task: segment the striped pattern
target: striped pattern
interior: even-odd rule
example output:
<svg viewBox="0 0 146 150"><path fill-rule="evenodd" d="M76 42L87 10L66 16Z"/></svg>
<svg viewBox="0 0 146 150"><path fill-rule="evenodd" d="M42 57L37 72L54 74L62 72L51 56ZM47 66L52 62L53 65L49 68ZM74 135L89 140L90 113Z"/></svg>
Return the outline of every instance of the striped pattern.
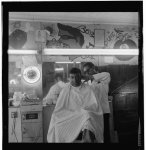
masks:
<svg viewBox="0 0 146 150"><path fill-rule="evenodd" d="M82 129L88 127L89 130L94 130L95 136L98 142L102 143L103 141L103 114L101 110L98 106L100 104L98 104L94 95L91 89L88 85L82 85L81 87L77 88L71 87L71 85L68 85L68 86L64 88L60 94L59 98L58 98L56 106L51 119L50 126L48 132L47 138L48 142L59 143L73 142L77 137Z"/></svg>

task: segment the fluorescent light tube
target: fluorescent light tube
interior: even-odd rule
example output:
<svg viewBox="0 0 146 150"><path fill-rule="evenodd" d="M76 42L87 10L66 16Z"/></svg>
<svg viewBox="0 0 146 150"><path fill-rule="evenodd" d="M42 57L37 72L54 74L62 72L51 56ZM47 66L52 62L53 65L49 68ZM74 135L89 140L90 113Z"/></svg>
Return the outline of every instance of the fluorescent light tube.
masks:
<svg viewBox="0 0 146 150"><path fill-rule="evenodd" d="M63 71L65 69L63 68L55 68L55 71Z"/></svg>
<svg viewBox="0 0 146 150"><path fill-rule="evenodd" d="M82 63L80 62L56 62L55 63L59 64L62 63L60 64L65 63Z"/></svg>
<svg viewBox="0 0 146 150"><path fill-rule="evenodd" d="M9 48L8 53L8 54L12 54L16 55L19 54L17 55L21 54L19 55L23 54L21 55L26 54L37 54L37 50L10 50Z"/></svg>
<svg viewBox="0 0 146 150"><path fill-rule="evenodd" d="M139 55L139 50L137 49L44 49L43 54L44 55L109 55L107 56L112 55L112 56L115 55Z"/></svg>

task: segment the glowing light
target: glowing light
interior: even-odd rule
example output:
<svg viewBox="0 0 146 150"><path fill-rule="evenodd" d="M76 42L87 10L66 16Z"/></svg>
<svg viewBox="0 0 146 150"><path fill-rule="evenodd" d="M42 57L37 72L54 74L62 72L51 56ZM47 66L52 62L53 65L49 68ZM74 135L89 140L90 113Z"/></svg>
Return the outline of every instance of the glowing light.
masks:
<svg viewBox="0 0 146 150"><path fill-rule="evenodd" d="M68 63L66 64L71 63L73 63L71 64L76 63L82 63L80 62L54 62L59 64Z"/></svg>
<svg viewBox="0 0 146 150"><path fill-rule="evenodd" d="M11 79L10 82L10 84L15 84L16 86L17 83L15 79Z"/></svg>
<svg viewBox="0 0 146 150"><path fill-rule="evenodd" d="M20 77L23 75L19 74L16 76Z"/></svg>
<svg viewBox="0 0 146 150"><path fill-rule="evenodd" d="M26 68L23 70L23 77L26 82L31 83L35 83L40 79L41 75L40 70L39 71L38 67L34 66L30 66Z"/></svg>
<svg viewBox="0 0 146 150"><path fill-rule="evenodd" d="M44 49L43 54L44 55L113 55L111 56L116 55L139 55L139 50L137 49Z"/></svg>
<svg viewBox="0 0 146 150"><path fill-rule="evenodd" d="M55 68L55 71L64 71L64 68Z"/></svg>
<svg viewBox="0 0 146 150"><path fill-rule="evenodd" d="M22 55L20 54L37 54L37 50L10 50L9 48L8 53L8 54L12 54L16 55L18 54Z"/></svg>

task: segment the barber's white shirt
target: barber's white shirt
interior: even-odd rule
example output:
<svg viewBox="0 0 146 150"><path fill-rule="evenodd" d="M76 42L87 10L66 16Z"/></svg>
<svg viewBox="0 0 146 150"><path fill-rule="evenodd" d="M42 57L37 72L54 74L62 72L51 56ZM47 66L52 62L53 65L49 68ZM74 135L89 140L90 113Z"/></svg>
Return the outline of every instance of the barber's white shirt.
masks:
<svg viewBox="0 0 146 150"><path fill-rule="evenodd" d="M110 113L109 101L108 100L109 85L111 78L110 79L110 74L107 72L104 72L100 73L93 75L94 79L91 83L91 81L88 82L89 86L90 84L95 94L96 98L98 98L100 102L103 112L104 113Z"/></svg>
<svg viewBox="0 0 146 150"><path fill-rule="evenodd" d="M58 82L51 87L47 95L44 99L43 101L43 105L49 104L53 104L51 103L56 104L58 97L61 91L66 85L64 82L60 81Z"/></svg>

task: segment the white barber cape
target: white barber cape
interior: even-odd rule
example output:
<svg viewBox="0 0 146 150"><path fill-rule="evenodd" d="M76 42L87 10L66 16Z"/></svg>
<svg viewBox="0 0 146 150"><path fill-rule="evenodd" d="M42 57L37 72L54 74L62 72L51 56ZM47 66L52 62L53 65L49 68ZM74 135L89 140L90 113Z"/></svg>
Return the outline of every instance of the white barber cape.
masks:
<svg viewBox="0 0 146 150"><path fill-rule="evenodd" d="M78 136L80 132L83 128L88 126L89 130L93 131L98 142L99 143L103 143L103 113L101 108L95 97L95 96L92 90L89 85L82 84L82 85L78 87L74 87L69 84L61 91L61 92L57 101L54 111L52 115L47 137L48 142L59 143L73 142ZM86 125L89 124L90 122L90 125Z"/></svg>

